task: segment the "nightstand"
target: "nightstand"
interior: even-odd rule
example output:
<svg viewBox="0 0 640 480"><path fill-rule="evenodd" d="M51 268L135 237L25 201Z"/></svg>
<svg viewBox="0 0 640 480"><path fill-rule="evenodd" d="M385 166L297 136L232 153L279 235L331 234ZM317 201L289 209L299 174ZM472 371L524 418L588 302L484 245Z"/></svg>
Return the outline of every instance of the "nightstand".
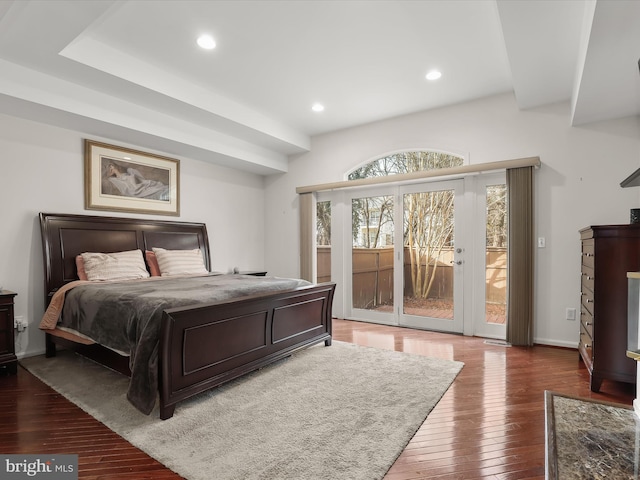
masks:
<svg viewBox="0 0 640 480"><path fill-rule="evenodd" d="M0 290L0 371L6 370L8 373L17 374L17 358L15 354L14 333L14 298L17 294L13 292L5 290Z"/></svg>

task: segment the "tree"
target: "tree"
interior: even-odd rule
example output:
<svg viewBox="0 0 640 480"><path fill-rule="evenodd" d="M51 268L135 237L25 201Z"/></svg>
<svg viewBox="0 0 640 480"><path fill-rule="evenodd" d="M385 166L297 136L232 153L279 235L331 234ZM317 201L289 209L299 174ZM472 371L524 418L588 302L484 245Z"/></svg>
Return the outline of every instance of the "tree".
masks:
<svg viewBox="0 0 640 480"><path fill-rule="evenodd" d="M453 241L454 213L454 192L449 190L444 191L426 192L405 195L404 200L404 245L408 250L410 258L412 289L415 298L427 298L435 279L435 275L442 256L444 247L451 246Z"/></svg>
<svg viewBox="0 0 640 480"><path fill-rule="evenodd" d="M453 245L453 222L454 192L446 190L405 195L404 204L404 245L409 252L413 295L419 298L427 298L434 281L436 271L445 247ZM463 158L445 153L429 151L412 151L393 154L380 158L361 167L349 175L350 180L380 176L384 176L447 168L463 165ZM382 225L392 221L393 204L391 197L373 197L353 200L352 232L355 246L362 228L366 233L362 247L373 248L377 246ZM377 226L372 221L374 212L379 213ZM376 228L375 235L370 235L370 228Z"/></svg>
<svg viewBox="0 0 640 480"><path fill-rule="evenodd" d="M393 223L393 198L390 196L383 196L379 197L371 197L352 199L352 223L353 245L366 248L376 248L380 246L380 236L384 229L385 225ZM361 231L364 230L364 234L361 239Z"/></svg>
<svg viewBox="0 0 640 480"><path fill-rule="evenodd" d="M331 245L331 201L317 202L316 229L316 241L317 245Z"/></svg>
<svg viewBox="0 0 640 480"><path fill-rule="evenodd" d="M506 185L493 185L487 187L486 193L487 215L487 246L498 247L507 247L507 208Z"/></svg>

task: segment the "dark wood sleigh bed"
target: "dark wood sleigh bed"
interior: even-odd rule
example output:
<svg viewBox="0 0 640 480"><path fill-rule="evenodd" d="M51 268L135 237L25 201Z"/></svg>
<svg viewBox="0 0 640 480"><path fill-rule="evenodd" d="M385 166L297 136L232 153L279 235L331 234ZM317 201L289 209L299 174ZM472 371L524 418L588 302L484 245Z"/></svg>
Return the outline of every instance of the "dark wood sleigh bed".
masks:
<svg viewBox="0 0 640 480"><path fill-rule="evenodd" d="M335 283L323 283L280 292L249 296L224 301L163 310L158 349L158 374L160 419L166 419L172 416L178 402L286 357L296 350L324 341L327 346L331 345L332 307ZM155 247L176 250L201 249L206 268L210 271L210 253L206 225L201 223L62 214L40 213L40 220L43 243L46 306L59 288L77 279L75 257L84 252L100 252L107 253L138 249L145 251ZM55 356L57 345L74 350L113 369L129 375L128 359L98 344L85 345L46 332L46 356Z"/></svg>

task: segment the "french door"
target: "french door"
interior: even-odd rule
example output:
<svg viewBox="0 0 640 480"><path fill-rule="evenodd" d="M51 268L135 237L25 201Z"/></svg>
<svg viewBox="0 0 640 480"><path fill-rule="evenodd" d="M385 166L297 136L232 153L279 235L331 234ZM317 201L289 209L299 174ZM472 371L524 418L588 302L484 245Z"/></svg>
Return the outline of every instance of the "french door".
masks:
<svg viewBox="0 0 640 480"><path fill-rule="evenodd" d="M506 296L507 274L506 253L507 243L505 174L471 176L464 179L323 193L318 196L318 239L318 281L336 280L338 287L334 301L334 313L341 318L502 339L506 339Z"/></svg>
<svg viewBox="0 0 640 480"><path fill-rule="evenodd" d="M473 297L473 335L504 340L506 339L506 314L507 292L507 254L508 238L506 181L504 173L479 176L476 180L475 190L476 204L473 229L479 234L474 235L473 247L475 251L480 252L475 263L477 273L473 279L473 291L477 293Z"/></svg>
<svg viewBox="0 0 640 480"><path fill-rule="evenodd" d="M351 237L344 251L350 251L349 260L345 265L345 278L351 280L350 318L381 323L452 332L463 332L462 297L464 258L461 224L461 215L456 213L463 199L463 180L457 180L408 186L359 190L348 195L347 204L350 208L350 214L345 216L350 224Z"/></svg>
<svg viewBox="0 0 640 480"><path fill-rule="evenodd" d="M463 272L465 265L463 231L461 227L462 216L463 180L402 187L399 192L402 229L397 232L398 239L395 298L398 310L398 323L403 326L450 332L463 333Z"/></svg>

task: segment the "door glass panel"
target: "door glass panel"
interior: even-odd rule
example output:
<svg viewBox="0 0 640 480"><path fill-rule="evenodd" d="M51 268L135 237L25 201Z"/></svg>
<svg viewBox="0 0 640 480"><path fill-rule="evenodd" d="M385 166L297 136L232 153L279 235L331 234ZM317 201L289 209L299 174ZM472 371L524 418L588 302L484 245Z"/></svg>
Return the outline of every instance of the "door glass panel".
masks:
<svg viewBox="0 0 640 480"><path fill-rule="evenodd" d="M443 190L427 192L411 193L403 195L404 226L403 244L404 270L403 313L413 315L450 320L454 319L454 238L454 210L455 190Z"/></svg>
<svg viewBox="0 0 640 480"><path fill-rule="evenodd" d="M394 234L393 207L393 196L376 196L352 199L352 308L392 312L393 308L393 259L394 251L393 240Z"/></svg>
<svg viewBox="0 0 640 480"><path fill-rule="evenodd" d="M317 283L326 282L331 281L331 201L322 201L317 203L316 221L317 271Z"/></svg>
<svg viewBox="0 0 640 480"><path fill-rule="evenodd" d="M486 274L485 317L487 323L498 324L505 324L506 319L507 261L507 246L508 242L507 227L507 206L506 185L505 184L486 186Z"/></svg>

